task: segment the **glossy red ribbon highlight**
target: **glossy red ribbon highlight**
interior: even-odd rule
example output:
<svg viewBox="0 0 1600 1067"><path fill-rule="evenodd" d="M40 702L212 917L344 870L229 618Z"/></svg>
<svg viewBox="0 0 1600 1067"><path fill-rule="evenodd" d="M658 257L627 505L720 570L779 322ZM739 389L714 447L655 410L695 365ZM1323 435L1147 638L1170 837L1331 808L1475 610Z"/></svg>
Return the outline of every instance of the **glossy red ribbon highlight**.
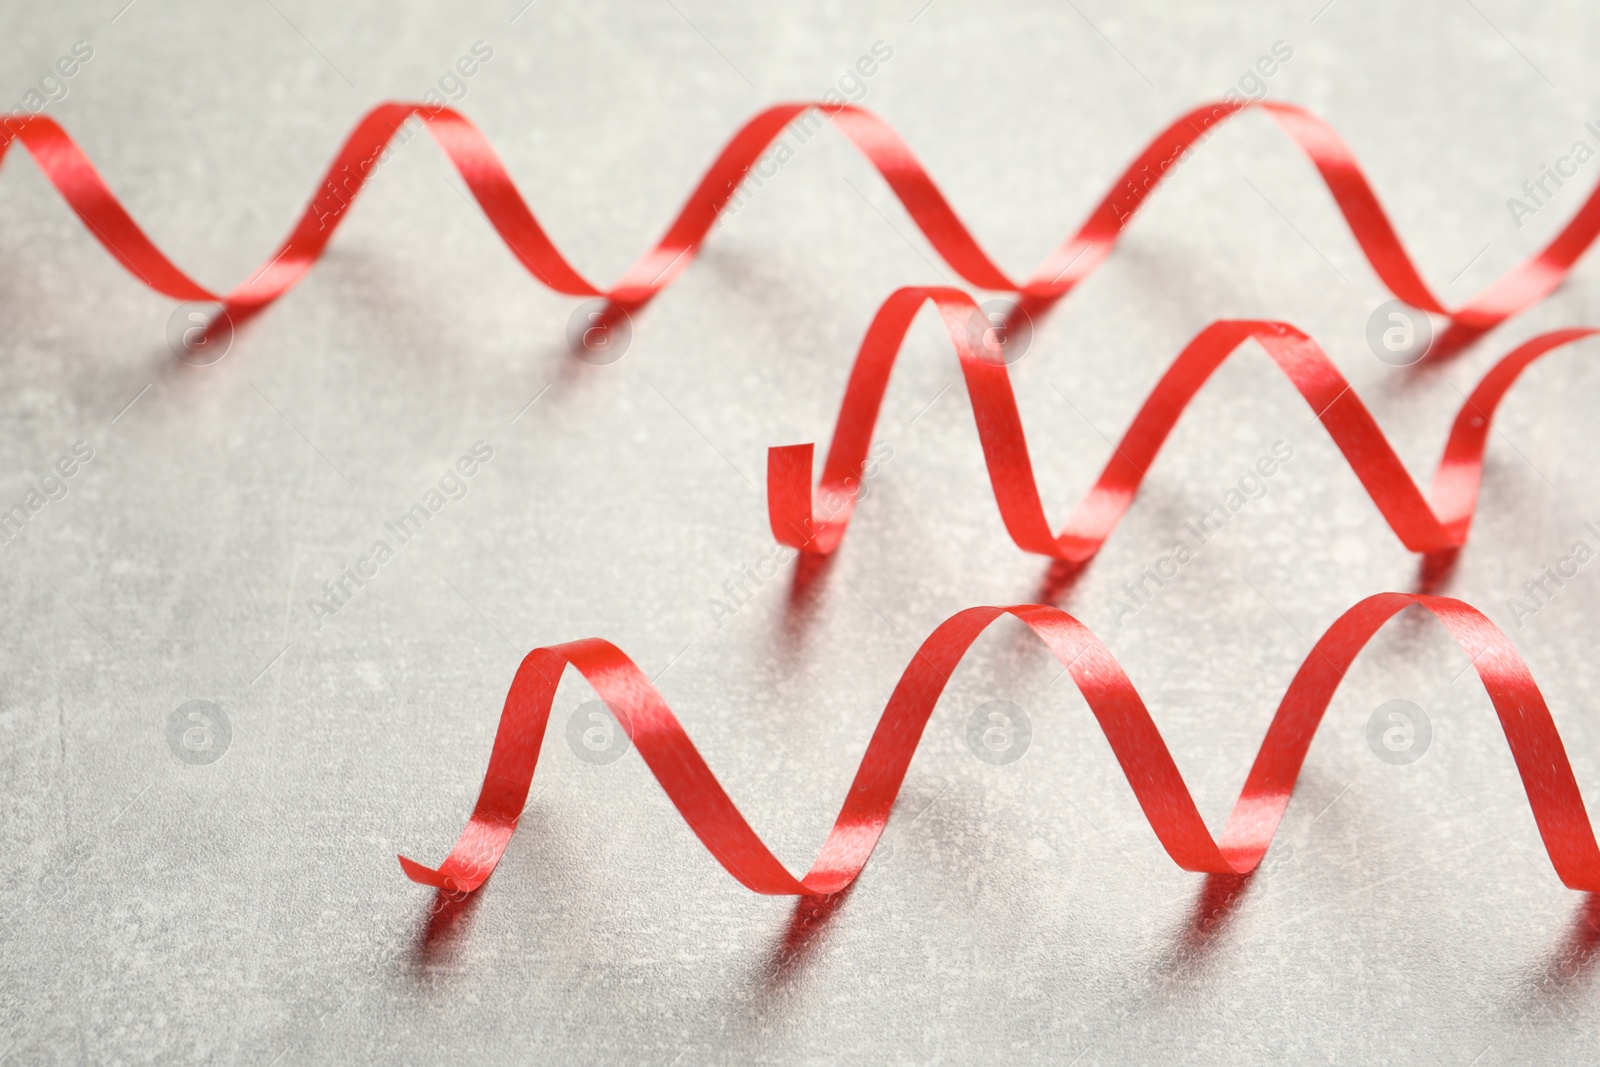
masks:
<svg viewBox="0 0 1600 1067"><path fill-rule="evenodd" d="M632 264L612 287L603 290L584 278L551 243L482 132L456 110L416 103L385 103L369 111L346 138L295 229L266 263L232 291L219 294L189 277L148 239L72 139L49 116L9 115L0 124L0 161L13 141L22 142L48 179L112 256L148 286L176 300L219 301L237 322L256 314L299 282L313 266L383 153L410 117L418 117L461 175L492 225L521 264L543 284L566 295L607 298L624 312L639 309L683 272L749 169L791 123L812 123L818 113L832 122L882 175L920 230L954 271L977 288L1018 292L1022 309L1038 316L1106 260L1125 226L1181 157L1218 125L1245 109L1262 109L1314 163L1372 268L1394 296L1415 307L1453 318L1461 344L1534 303L1555 289L1600 231L1600 186L1547 246L1455 310L1446 307L1423 282L1347 145L1329 125L1301 107L1266 101L1210 103L1186 113L1157 135L1128 167L1075 234L1066 240L1024 281L1013 280L983 251L901 137L874 113L847 104L791 103L770 107L749 120L724 146L659 242ZM1441 337L1434 353L1457 346Z"/></svg>
<svg viewBox="0 0 1600 1067"><path fill-rule="evenodd" d="M1397 536L1409 550L1421 553L1459 548L1465 543L1477 500L1488 433L1498 403L1526 367L1548 352L1600 332L1593 328L1562 329L1532 338L1504 357L1485 375L1459 410L1428 494L1418 488L1364 404L1317 342L1288 323L1224 319L1205 328L1183 349L1149 395L1095 483L1070 514L1060 534L1052 533L1042 506L1008 370L973 324L988 326L972 297L958 289L910 287L897 290L882 306L865 334L851 373L816 495L826 502L821 513L814 512L812 486L813 444L776 447L768 453L768 511L773 534L784 545L824 555L837 549L852 516L872 436L890 374L910 325L925 301L935 305L959 358L995 497L1008 534L1023 550L1076 563L1092 558L1127 511L1151 464L1183 411L1217 367L1248 340L1256 340L1306 399Z"/></svg>
<svg viewBox="0 0 1600 1067"><path fill-rule="evenodd" d="M1137 690L1112 655L1087 627L1059 609L1041 605L969 608L947 619L923 642L893 691L830 833L810 870L798 880L787 871L742 817L648 677L619 648L598 638L532 650L521 663L508 693L479 800L457 845L437 869L400 856L402 870L416 882L454 891L473 891L489 876L510 841L526 801L559 680L568 664L576 668L610 708L686 823L727 872L749 890L770 895L823 895L842 891L860 873L885 826L933 708L952 673L978 635L995 619L1009 614L1028 626L1067 669L1089 704L1153 830L1172 859L1186 871L1247 874L1260 862L1289 802L1300 768L1322 716L1352 661L1384 622L1413 604L1430 610L1470 658L1496 709L1550 859L1563 882L1573 889L1600 891L1600 851L1555 723L1528 669L1506 636L1475 608L1452 598L1385 592L1365 599L1344 613L1320 638L1288 686L1221 836L1213 839Z"/></svg>

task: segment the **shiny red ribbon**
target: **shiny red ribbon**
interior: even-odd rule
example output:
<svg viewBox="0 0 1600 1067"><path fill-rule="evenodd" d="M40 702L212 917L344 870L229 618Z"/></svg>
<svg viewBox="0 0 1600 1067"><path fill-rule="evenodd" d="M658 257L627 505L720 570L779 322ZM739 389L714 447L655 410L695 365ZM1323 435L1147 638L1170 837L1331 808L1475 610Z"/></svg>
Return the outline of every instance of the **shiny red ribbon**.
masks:
<svg viewBox="0 0 1600 1067"><path fill-rule="evenodd" d="M1119 178L1078 231L1055 249L1025 282L1012 279L981 249L899 134L871 112L848 104L792 103L770 107L753 117L726 143L659 242L631 265L613 287L604 291L586 280L554 246L517 190L486 137L454 109L415 103L386 103L373 108L348 135L293 232L246 281L225 294L214 292L183 272L147 238L79 148L54 120L44 115L10 115L0 122L0 161L14 139L25 145L44 174L109 252L147 286L177 300L220 301L237 323L258 312L299 282L315 263L386 148L411 116L419 117L470 188L490 223L524 267L545 285L568 296L605 297L625 312L640 308L681 274L750 169L788 126L814 109L827 117L880 172L920 230L954 271L974 287L1020 293L1020 308L1038 316L1106 260L1123 229L1180 158L1215 127L1245 109L1263 109L1314 163L1367 259L1391 294L1414 307L1451 317L1466 341L1551 293L1600 232L1600 186L1545 248L1452 311L1429 290L1404 248L1350 150L1332 128L1310 112L1292 105L1265 101L1207 103L1180 117L1154 138ZM1455 346L1441 337L1435 354Z"/></svg>
<svg viewBox="0 0 1600 1067"><path fill-rule="evenodd" d="M813 444L774 447L768 453L768 505L771 528L779 543L819 554L831 553L839 545L852 515L882 399L907 330L925 301L934 304L958 354L996 502L1012 540L1025 551L1079 563L1095 555L1128 508L1174 424L1215 369L1249 339L1259 343L1310 405L1397 536L1411 552L1434 552L1464 545L1477 500L1488 433L1497 405L1525 367L1550 351L1600 332L1592 328L1563 329L1540 335L1519 346L1488 371L1459 410L1428 494L1422 494L1358 395L1315 341L1286 322L1220 320L1200 332L1178 355L1143 404L1097 480L1071 513L1060 534L1053 533L1043 510L1008 370L980 340L978 304L963 291L944 287L906 287L889 296L869 326L852 369L816 495L828 504L815 512L811 485Z"/></svg>
<svg viewBox="0 0 1600 1067"><path fill-rule="evenodd" d="M400 856L404 873L417 882L454 891L473 891L489 876L508 844L525 805L558 683L567 665L575 666L611 710L686 823L729 874L751 891L775 895L822 895L842 891L860 873L883 830L934 706L956 667L980 632L1006 614L1025 623L1063 664L1087 700L1159 841L1179 867L1196 872L1243 875L1259 864L1286 809L1306 753L1327 707L1353 659L1386 621L1412 604L1429 609L1470 658L1496 709L1550 859L1563 882L1573 889L1600 891L1600 851L1557 729L1530 671L1505 635L1481 612L1453 598L1385 592L1366 598L1343 614L1319 639L1288 686L1220 838L1213 838L1143 701L1115 658L1087 627L1059 609L1041 605L969 608L944 621L920 646L893 691L830 833L810 870L799 880L790 874L745 821L648 677L618 647L597 638L532 650L521 663L508 693L479 800L456 846L437 869Z"/></svg>
<svg viewBox="0 0 1600 1067"><path fill-rule="evenodd" d="M1529 671L1503 634L1477 610L1449 598L1391 593L1368 598L1342 615L1318 642L1287 690L1220 840L1211 836L1139 695L1109 652L1080 622L1046 605L969 609L944 622L923 644L894 691L828 839L808 875L795 880L749 828L649 680L616 646L594 639L534 650L523 662L509 692L479 802L459 843L437 870L400 859L410 878L444 888L471 890L482 884L508 843L527 796L557 683L567 663L576 667L612 708L667 794L702 842L740 883L763 894L835 893L855 879L881 833L924 727L947 678L978 634L1002 613L1016 616L1044 640L1082 689L1159 839L1179 866L1200 872L1243 873L1255 868L1281 818L1315 729L1346 668L1380 625L1411 603L1429 608L1470 656L1496 707L1549 855L1565 884L1600 891L1600 854L1558 733ZM786 104L759 113L729 140L661 240L604 292L585 280L550 242L481 132L455 110L397 102L376 107L351 131L293 232L250 278L224 295L205 288L173 264L143 233L74 142L47 116L10 116L0 124L0 156L17 139L109 253L151 288L175 299L217 301L238 321L263 309L306 276L401 125L417 115L460 173L492 225L525 268L551 289L574 296L605 296L624 311L640 308L682 273L748 170L789 124L817 107L877 168L925 236L956 273L973 286L1019 293L1019 307L1035 316L1067 293L1109 256L1122 230L1177 160L1217 124L1250 107L1264 109L1315 164L1367 259L1392 294L1414 307L1450 317L1467 336L1487 329L1551 293L1600 231L1600 188L1545 248L1452 311L1422 281L1348 148L1320 118L1289 104L1240 102L1203 105L1168 126L1132 163L1084 224L1023 282L1013 281L982 251L900 137L872 113L847 105ZM1461 544L1475 499L1489 412L1526 362L1589 331L1564 331L1531 342L1496 365L1458 417L1429 501L1417 491L1366 411L1310 338L1278 323L1219 323L1208 329L1181 355L1128 433L1145 462L1113 461L1061 540L1044 523L1005 372L959 349L1001 509L1017 543L1043 554L1082 559L1116 522L1181 406L1224 356L1247 337L1258 339L1312 404L1407 547L1423 552ZM934 299L948 323L953 290L902 290L873 328ZM842 421L834 444L871 429ZM893 355L856 364L886 376ZM780 504L799 503L792 476ZM798 470L799 451L780 452Z"/></svg>

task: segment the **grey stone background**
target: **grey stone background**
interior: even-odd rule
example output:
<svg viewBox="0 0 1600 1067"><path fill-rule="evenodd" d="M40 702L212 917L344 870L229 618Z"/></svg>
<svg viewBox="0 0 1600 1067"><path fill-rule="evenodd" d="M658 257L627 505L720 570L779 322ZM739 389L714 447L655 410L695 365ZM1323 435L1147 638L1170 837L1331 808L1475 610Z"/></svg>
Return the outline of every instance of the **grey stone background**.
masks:
<svg viewBox="0 0 1600 1067"><path fill-rule="evenodd" d="M797 870L810 863L913 645L955 609L1036 599L1046 568L1011 545L998 519L953 355L931 316L913 329L878 430L893 450L830 572L798 591L789 566L717 626L708 600L773 549L762 501L767 446L826 438L859 335L893 287L950 277L875 173L829 131L812 139L722 227L685 277L638 319L630 351L608 368L576 364L561 345L573 301L542 290L510 258L430 139L417 136L382 168L316 271L207 368L179 364L163 341L173 305L123 273L17 150L0 175L0 505L18 501L79 440L95 455L1 553L0 1055L5 1063L720 1062L1576 1062L1595 1055L1600 908L1555 880L1486 696L1442 628L1405 615L1362 656L1334 703L1265 868L1237 895L1178 870L1158 847L1081 699L1021 627L1002 623L980 641L942 699L880 850L851 894L825 915L745 892L713 864L632 752L611 764L580 760L563 739L567 716L593 694L564 683L527 815L497 874L469 905L430 918L433 898L399 874L394 853L441 859L470 809L514 665L529 647L593 634L612 638L652 674L735 799ZM455 5L97 0L0 8L0 91L9 107L81 39L95 54L50 106L150 234L195 276L226 289L270 256L356 117L381 99L421 97L478 40L494 50L457 105L484 129L553 237L594 280L608 281L656 237L724 138L763 104L822 95L878 40L894 48L864 97L907 138L987 249L1021 276L1081 220L1128 158L1178 111L1229 90L1280 39L1294 52L1266 89L1330 119L1356 151L1430 283L1459 302L1538 247L1600 178L1599 160L1519 229L1504 203L1600 118L1600 13L1593 5L1339 0L1250 5L932 3L761 5L493 0ZM1254 347L1226 364L1183 419L1131 513L1081 580L1055 599L1101 632L1141 689L1208 818L1219 827L1307 642L1364 594L1417 587L1418 571L1293 389ZM1044 321L1014 373L1048 508L1063 517L1159 374L1186 340L1214 317L1281 317L1319 338L1425 481L1461 395L1520 338L1596 319L1593 254L1558 294L1435 373L1396 371L1365 348L1367 316L1387 298L1305 159L1260 115L1218 132L1152 201L1111 262ZM1547 694L1590 803L1600 785L1593 646L1599 563L1516 627L1506 602L1600 520L1596 344L1547 357L1502 408L1472 542L1445 586L1505 625ZM1152 603L1115 621L1109 599L1280 438L1295 458ZM495 457L352 601L317 627L306 604L479 439ZM1367 747L1368 716L1396 698L1425 709L1433 739L1422 760L1395 767ZM1024 708L1033 736L1022 760L993 765L967 749L967 718L991 699ZM196 764L168 747L169 717L189 700L213 701L232 729L222 758Z"/></svg>

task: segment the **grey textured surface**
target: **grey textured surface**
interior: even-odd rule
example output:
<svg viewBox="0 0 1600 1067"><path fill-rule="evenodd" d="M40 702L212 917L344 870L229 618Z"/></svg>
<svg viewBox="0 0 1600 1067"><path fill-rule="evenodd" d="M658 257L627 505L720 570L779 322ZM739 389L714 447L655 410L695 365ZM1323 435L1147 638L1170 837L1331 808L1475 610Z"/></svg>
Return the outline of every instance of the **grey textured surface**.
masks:
<svg viewBox="0 0 1600 1067"><path fill-rule="evenodd" d="M892 288L947 276L880 180L836 134L811 140L723 226L688 273L639 319L630 351L609 368L574 364L560 343L571 308L517 268L430 140L418 136L384 166L316 272L205 369L176 363L163 340L172 305L122 273L18 151L0 173L0 504L19 499L79 440L95 457L2 548L0 1056L8 1063L710 1062L1592 1062L1600 1024L1590 904L1555 881L1486 696L1441 628L1408 615L1379 636L1337 697L1264 871L1226 908L1160 851L1082 701L1020 627L1000 625L980 642L941 702L878 856L826 921L794 922L794 902L745 893L696 844L636 756L592 766L562 741L567 716L592 693L567 679L524 824L489 886L429 928L430 896L400 876L393 854L442 858L471 806L512 669L528 647L589 635L609 636L651 672L734 797L795 868L810 862L913 643L959 607L1034 599L1045 568L1011 546L997 517L953 356L930 318L913 329L878 434L894 449L830 573L795 597L789 567L717 626L708 599L772 550L760 488L767 445L826 439L855 343ZM1518 229L1504 202L1600 118L1600 13L1590 4L1296 2L1239 11L1173 5L827 4L752 12L703 2L407 4L100 2L0 9L0 94L18 99L80 38L95 54L50 106L160 245L219 289L252 272L290 225L342 135L376 101L421 96L479 39L494 50L458 105L485 130L552 235L590 277L608 281L656 236L726 135L764 103L819 96L879 39L894 49L864 98L902 132L996 259L1022 275L1080 220L1129 156L1178 110L1226 91L1279 39L1294 49L1267 89L1325 115L1354 147L1428 279L1457 302L1534 250L1600 176L1599 160ZM1103 634L1143 692L1209 819L1219 826L1306 643L1361 595L1416 587L1417 571L1301 400L1257 349L1226 364L1180 424L1134 509L1081 581L1057 599ZM1305 159L1263 117L1220 131L1153 201L1111 263L1046 320L1015 372L1048 508L1062 517L1171 356L1213 317L1282 317L1320 338L1421 477L1430 473L1460 396L1517 339L1595 318L1593 256L1558 294L1436 374L1394 371L1365 349L1367 315L1386 298ZM1503 407L1472 542L1446 586L1506 625L1548 696L1591 804L1600 786L1592 628L1600 582L1588 569L1518 628L1506 602L1600 519L1600 459L1588 415L1600 390L1593 343L1545 360ZM1115 625L1108 600L1280 438L1294 460L1152 603ZM479 439L495 457L348 605L317 628L306 604ZM975 760L963 741L971 710L1000 698L1026 709L1032 747L1009 766ZM1381 763L1365 742L1369 714L1391 698L1425 708L1433 744L1414 766ZM168 748L168 717L190 699L219 704L233 731L222 759L192 766Z"/></svg>

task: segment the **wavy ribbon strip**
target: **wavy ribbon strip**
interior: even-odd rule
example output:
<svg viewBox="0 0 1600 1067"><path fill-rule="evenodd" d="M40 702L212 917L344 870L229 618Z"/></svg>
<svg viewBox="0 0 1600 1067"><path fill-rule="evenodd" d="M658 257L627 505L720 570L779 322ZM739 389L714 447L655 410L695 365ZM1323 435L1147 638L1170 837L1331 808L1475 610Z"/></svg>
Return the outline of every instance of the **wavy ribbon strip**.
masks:
<svg viewBox="0 0 1600 1067"><path fill-rule="evenodd" d="M1593 328L1570 328L1543 334L1520 345L1489 370L1459 410L1428 494L1418 488L1374 419L1331 360L1313 339L1286 322L1223 320L1204 328L1180 353L1147 398L1096 481L1055 535L1045 517L1008 370L978 333L989 326L970 295L948 287L906 287L891 294L871 323L856 357L816 494L825 504L816 509L811 486L814 444L775 447L768 452L768 510L772 531L781 544L823 555L836 550L853 514L870 443L890 374L910 325L925 301L934 304L959 357L996 501L1011 539L1025 551L1077 563L1092 558L1124 515L1177 419L1217 367L1249 339L1259 343L1310 405L1397 536L1414 553L1459 549L1465 542L1476 506L1491 419L1500 401L1526 367L1550 351L1600 332Z"/></svg>
<svg viewBox="0 0 1600 1067"><path fill-rule="evenodd" d="M1469 339L1540 300L1557 286L1600 231L1600 186L1547 246L1455 310L1445 307L1421 278L1347 145L1326 122L1296 105L1264 102L1212 102L1186 113L1157 135L1128 167L1075 234L1058 246L1025 282L1012 279L983 251L906 144L888 124L869 111L848 104L790 103L770 107L751 119L726 143L661 239L604 291L584 278L549 240L483 133L456 110L417 103L386 102L369 111L346 138L295 229L270 259L244 282L225 294L207 288L186 274L150 241L66 132L47 115L9 115L0 124L0 162L14 139L27 148L46 177L118 262L153 289L175 299L220 302L236 322L254 315L296 285L314 265L385 150L411 116L419 118L465 181L493 227L522 265L543 284L565 295L607 298L623 312L639 309L683 272L748 171L792 122L803 126L820 113L832 122L883 176L916 225L953 270L974 287L1020 293L1019 307L1036 316L1064 296L1108 257L1124 227L1179 160L1217 125L1252 107L1265 111L1316 166L1369 263L1393 295L1414 307L1450 317Z"/></svg>
<svg viewBox="0 0 1600 1067"><path fill-rule="evenodd" d="M736 808L648 677L618 647L598 638L535 649L522 660L507 696L479 799L458 844L436 869L399 856L404 873L416 882L454 891L474 891L490 875L509 842L525 805L558 683L568 665L576 668L610 708L689 827L729 874L751 891L774 895L824 895L844 890L860 872L884 829L934 705L973 641L996 619L1007 614L1025 623L1063 664L1087 700L1152 828L1172 859L1186 871L1247 874L1260 862L1287 807L1304 758L1325 711L1353 659L1386 621L1412 604L1429 609L1471 659L1498 714L1548 854L1563 883L1574 889L1600 891L1600 852L1558 731L1528 668L1505 635L1481 612L1453 598L1385 592L1366 598L1335 620L1304 660L1276 710L1242 791L1219 838L1212 837L1147 708L1113 655L1086 626L1059 609L1041 605L969 608L947 619L923 642L893 691L830 833L809 873L797 880L775 857Z"/></svg>

